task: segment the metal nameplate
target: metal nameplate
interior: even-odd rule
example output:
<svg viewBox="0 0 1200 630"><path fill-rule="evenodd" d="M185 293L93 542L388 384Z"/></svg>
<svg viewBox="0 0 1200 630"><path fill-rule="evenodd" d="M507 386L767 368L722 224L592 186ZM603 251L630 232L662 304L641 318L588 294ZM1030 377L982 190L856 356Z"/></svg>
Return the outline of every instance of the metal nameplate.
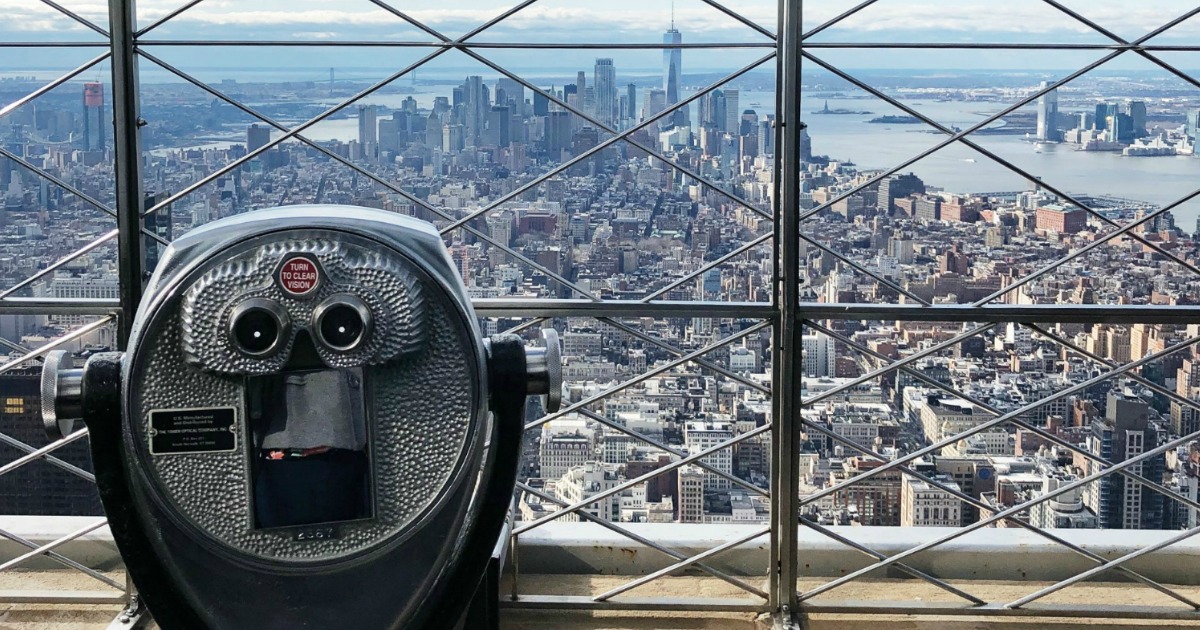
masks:
<svg viewBox="0 0 1200 630"><path fill-rule="evenodd" d="M188 454L230 452L237 448L236 424L236 409L231 407L155 410L150 412L150 452L155 455Z"/></svg>

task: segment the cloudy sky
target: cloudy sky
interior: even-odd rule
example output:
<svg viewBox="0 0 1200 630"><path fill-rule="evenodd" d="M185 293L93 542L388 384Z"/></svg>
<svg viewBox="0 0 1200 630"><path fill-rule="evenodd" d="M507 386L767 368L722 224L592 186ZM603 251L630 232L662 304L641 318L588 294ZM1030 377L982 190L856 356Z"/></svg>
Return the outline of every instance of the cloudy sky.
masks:
<svg viewBox="0 0 1200 630"><path fill-rule="evenodd" d="M812 42L1009 42L1108 43L1108 39L1040 0L881 0L814 38ZM154 31L148 39L381 40L430 41L431 37L365 0L205 0ZM671 19L671 0L538 0L472 40L486 42L624 42L657 43ZM849 67L976 68L1068 68L1082 65L1099 53L1040 52L1036 54L848 51L812 51ZM392 66L428 51L388 49L320 50L248 53L247 49L188 49L160 47L163 57L184 66ZM1123 37L1134 39L1197 6L1193 0L1063 0L1064 4ZM453 39L510 8L516 0L390 0L392 5ZM43 4L26 0L0 0L6 19L0 27L0 38L11 41L90 40L97 36ZM766 38L699 0L677 0L674 9L675 21L686 42L764 42ZM574 67L598 56L614 56L619 68L653 68L661 57L659 52L491 51L488 56L532 67ZM763 51L686 51L685 70L726 69L739 66ZM811 28L857 4L857 0L808 0L804 3L806 28ZM748 18L774 31L776 3L766 0L725 0ZM1200 18L1196 16L1151 41L1163 44L1194 44L1200 33ZM143 27L180 6L180 0L138 0L139 21ZM106 21L106 4L92 0L57 0L64 6L101 23ZM1196 53L1173 53L1172 62L1188 68L1200 68ZM10 54L0 58L0 66L12 68L29 61ZM1149 67L1135 60L1113 64L1112 69Z"/></svg>

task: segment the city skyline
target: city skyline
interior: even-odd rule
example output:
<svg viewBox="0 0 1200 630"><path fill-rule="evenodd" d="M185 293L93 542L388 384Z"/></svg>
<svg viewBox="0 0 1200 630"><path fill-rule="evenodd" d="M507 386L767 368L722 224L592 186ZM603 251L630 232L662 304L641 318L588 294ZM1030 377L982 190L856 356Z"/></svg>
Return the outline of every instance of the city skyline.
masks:
<svg viewBox="0 0 1200 630"><path fill-rule="evenodd" d="M313 118L391 72L353 73L331 61L296 77L228 78L215 87L270 123L197 88L148 80L140 88L149 255L164 240L211 221L275 205L330 203L375 207L435 223L472 298L637 300L768 305L774 297L775 94L770 67L696 95L723 75L703 71L704 28L692 30L683 11L654 27L653 47L633 54L591 49L558 59L560 69L529 79L553 100L492 69L451 73L452 64L428 69L313 126L309 141L275 142L271 122L287 127ZM1199 246L1188 204L1166 208L1193 183L1200 98L1175 83L1101 72L1064 83L1031 65L1024 73L903 71L901 62L882 74L881 96L818 72L802 76L804 133L795 172L804 243L798 258L799 299L815 304L1028 305L1200 305ZM1187 350L1136 374L1105 380L1099 366L1129 364L1195 334L1187 326L1056 324L1043 331L1008 325L952 343L970 325L832 318L811 322L802 336L803 492L806 518L825 524L964 526L1098 472L1093 457L1138 457L1138 450L1194 431L1194 354ZM773 339L760 319L699 316L603 320L567 316L548 322L562 332L569 411L532 421L522 474L535 489L568 503L607 491L595 515L628 522L761 523L770 518L768 501ZM48 270L19 289L21 296L48 299L111 299L118 294L116 257L103 248L57 268L49 265L108 231L113 220L87 202L111 203L112 138L96 132L109 114L105 87L86 75L10 113L3 142L0 272L11 285ZM1029 516L1042 526L1176 528L1197 515L1107 481ZM84 315L0 316L0 336L18 345L53 338L89 321ZM893 97L955 130L982 124L971 139L1000 160L957 146L904 165L943 138L886 99ZM1183 446L1137 470L1176 494L1197 491ZM618 487L642 475L738 439L643 491ZM876 476L872 460L918 457L912 465L930 478L905 484L899 472ZM528 492L520 505L525 522L554 518L559 508ZM73 348L89 352L114 342L108 330L82 337ZM727 73L765 52L751 47L723 59ZM487 335L525 324L521 319L482 319ZM233 37L254 21L233 13L223 34ZM1155 188L1153 199L1119 185L1134 177ZM888 362L907 358L912 370L873 377ZM387 62L402 65L424 51L401 48ZM12 77L0 86L18 94L36 82ZM1039 91L1047 92L1016 111L997 113ZM1058 65L1074 54L1033 52ZM482 48L484 56L508 68L504 53ZM61 184L33 177L26 166L45 170ZM689 97L685 113L658 115ZM1026 424L987 425L1002 414ZM676 364L688 352L705 362Z"/></svg>

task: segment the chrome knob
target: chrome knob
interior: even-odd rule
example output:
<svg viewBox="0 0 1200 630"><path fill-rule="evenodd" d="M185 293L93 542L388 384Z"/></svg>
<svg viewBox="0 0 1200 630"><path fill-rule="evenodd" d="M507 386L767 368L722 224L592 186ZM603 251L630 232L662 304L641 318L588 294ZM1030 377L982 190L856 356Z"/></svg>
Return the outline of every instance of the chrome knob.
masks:
<svg viewBox="0 0 1200 630"><path fill-rule="evenodd" d="M541 329L544 347L530 347L526 349L526 359L528 378L528 393L532 395L546 395L545 409L547 413L554 413L560 409L562 398L562 374L561 351L557 330L551 328Z"/></svg>
<svg viewBox="0 0 1200 630"><path fill-rule="evenodd" d="M41 409L45 433L50 440L58 440L74 432L78 421L82 419L82 390L83 368L74 368L74 362L70 354L63 350L50 351L46 356L42 373L40 390L41 398Z"/></svg>

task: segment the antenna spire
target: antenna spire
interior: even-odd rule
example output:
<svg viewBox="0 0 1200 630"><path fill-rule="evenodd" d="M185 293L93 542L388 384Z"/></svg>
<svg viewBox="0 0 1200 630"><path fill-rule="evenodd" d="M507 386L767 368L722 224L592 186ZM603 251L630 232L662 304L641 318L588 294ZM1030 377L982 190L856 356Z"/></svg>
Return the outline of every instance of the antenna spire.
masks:
<svg viewBox="0 0 1200 630"><path fill-rule="evenodd" d="M671 0L671 22L670 26L671 30L675 30L675 5L674 0Z"/></svg>

